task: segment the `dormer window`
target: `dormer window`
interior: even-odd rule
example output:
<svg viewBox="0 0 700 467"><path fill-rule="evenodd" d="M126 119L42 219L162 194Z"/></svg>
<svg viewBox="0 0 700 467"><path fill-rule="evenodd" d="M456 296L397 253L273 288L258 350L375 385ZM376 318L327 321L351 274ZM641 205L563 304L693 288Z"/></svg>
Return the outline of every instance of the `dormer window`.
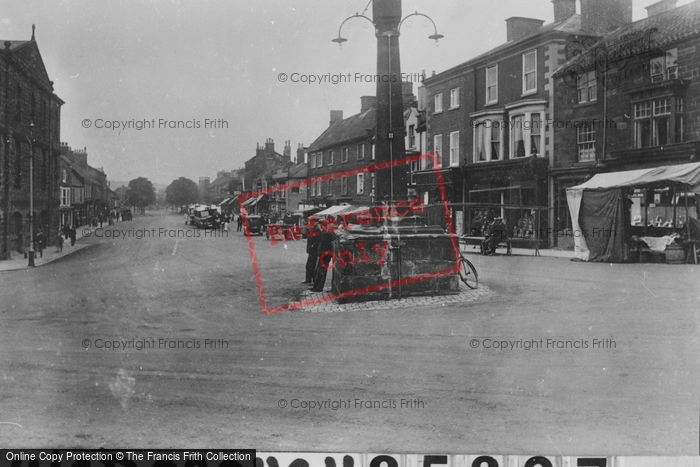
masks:
<svg viewBox="0 0 700 467"><path fill-rule="evenodd" d="M677 49L673 48L666 51L664 55L651 59L650 63L651 81L653 82L657 82L669 79L678 79L677 53Z"/></svg>

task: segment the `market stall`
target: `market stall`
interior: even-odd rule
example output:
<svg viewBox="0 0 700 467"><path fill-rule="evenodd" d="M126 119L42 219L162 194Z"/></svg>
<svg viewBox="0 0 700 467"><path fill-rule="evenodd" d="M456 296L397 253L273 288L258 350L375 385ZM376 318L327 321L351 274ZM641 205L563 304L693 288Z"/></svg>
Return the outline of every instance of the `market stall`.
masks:
<svg viewBox="0 0 700 467"><path fill-rule="evenodd" d="M630 246L635 242L645 243L650 249L663 251L674 242L676 237L685 234L688 240L692 240L689 220L698 218L695 194L700 194L700 162L655 168L598 174L583 184L567 189L567 199L573 227L576 257L584 261L617 262L630 261Z"/></svg>

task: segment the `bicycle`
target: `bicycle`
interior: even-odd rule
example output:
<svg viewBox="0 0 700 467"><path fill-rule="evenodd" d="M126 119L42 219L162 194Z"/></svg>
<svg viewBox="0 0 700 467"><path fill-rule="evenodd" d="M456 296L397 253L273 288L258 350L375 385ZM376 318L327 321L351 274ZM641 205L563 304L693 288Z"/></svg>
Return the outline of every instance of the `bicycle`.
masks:
<svg viewBox="0 0 700 467"><path fill-rule="evenodd" d="M471 289L476 289L478 286L478 274L474 265L465 257L460 249L459 251L460 259L459 258L460 264L460 279Z"/></svg>

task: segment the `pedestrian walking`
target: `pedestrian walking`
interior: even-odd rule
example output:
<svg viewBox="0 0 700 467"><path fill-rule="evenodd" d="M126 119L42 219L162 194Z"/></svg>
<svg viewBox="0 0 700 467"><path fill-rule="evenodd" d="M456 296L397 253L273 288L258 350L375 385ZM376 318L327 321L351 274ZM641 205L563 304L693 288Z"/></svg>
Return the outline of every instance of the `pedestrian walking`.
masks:
<svg viewBox="0 0 700 467"><path fill-rule="evenodd" d="M242 213L238 215L237 222L237 230L238 232L242 231L243 220Z"/></svg>
<svg viewBox="0 0 700 467"><path fill-rule="evenodd" d="M34 246L35 250L39 253L39 256L43 258L43 251L45 244L45 238L42 230L40 229L39 229L36 234L34 240Z"/></svg>
<svg viewBox="0 0 700 467"><path fill-rule="evenodd" d="M76 241L77 233L75 227L76 226L71 226L70 230L69 231L69 235L71 242L71 246L74 246Z"/></svg>
<svg viewBox="0 0 700 467"><path fill-rule="evenodd" d="M56 243L57 253L61 253L63 248L64 243L64 239L60 232L57 236Z"/></svg>
<svg viewBox="0 0 700 467"><path fill-rule="evenodd" d="M68 240L70 235L70 227L68 224L64 224L63 229L63 233L65 241L66 240Z"/></svg>

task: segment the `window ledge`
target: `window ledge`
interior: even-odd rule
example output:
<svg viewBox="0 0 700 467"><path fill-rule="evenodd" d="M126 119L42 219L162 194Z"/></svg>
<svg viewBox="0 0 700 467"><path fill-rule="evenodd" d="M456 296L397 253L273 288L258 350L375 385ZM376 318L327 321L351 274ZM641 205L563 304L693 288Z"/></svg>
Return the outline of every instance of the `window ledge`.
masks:
<svg viewBox="0 0 700 467"><path fill-rule="evenodd" d="M484 103L484 107L488 107L497 105L498 104L498 100L495 101Z"/></svg>
<svg viewBox="0 0 700 467"><path fill-rule="evenodd" d="M531 96L532 95L537 94L537 90L535 87L535 89L524 92L521 95L521 97Z"/></svg>
<svg viewBox="0 0 700 467"><path fill-rule="evenodd" d="M573 107L576 108L590 107L595 105L599 102L596 100L592 100L594 101L590 101L579 103L574 104Z"/></svg>
<svg viewBox="0 0 700 467"><path fill-rule="evenodd" d="M458 104L457 106L451 107L450 106L449 110L455 110L460 108L460 107Z"/></svg>

